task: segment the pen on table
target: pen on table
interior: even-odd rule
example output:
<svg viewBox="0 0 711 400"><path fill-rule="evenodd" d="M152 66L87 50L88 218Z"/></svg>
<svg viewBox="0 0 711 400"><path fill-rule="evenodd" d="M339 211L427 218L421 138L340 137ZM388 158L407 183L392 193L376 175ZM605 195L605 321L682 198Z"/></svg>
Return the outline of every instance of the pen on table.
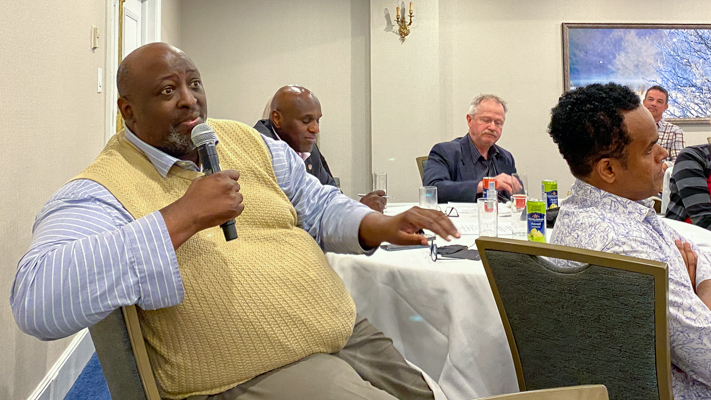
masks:
<svg viewBox="0 0 711 400"><path fill-rule="evenodd" d="M394 197L385 195L386 196L381 196L381 197L389 199L391 198L395 198ZM357 196L362 197L366 196L366 194L357 194Z"/></svg>

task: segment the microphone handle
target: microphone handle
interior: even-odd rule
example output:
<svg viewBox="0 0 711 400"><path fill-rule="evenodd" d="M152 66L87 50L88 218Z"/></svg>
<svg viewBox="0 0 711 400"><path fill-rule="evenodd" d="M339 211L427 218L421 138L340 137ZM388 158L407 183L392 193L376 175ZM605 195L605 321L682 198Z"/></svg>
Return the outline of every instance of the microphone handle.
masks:
<svg viewBox="0 0 711 400"><path fill-rule="evenodd" d="M221 172L221 168L219 163L219 159L217 154L215 145L213 143L209 143L198 147L199 158L202 165L203 171L205 175L210 175L217 172Z"/></svg>
<svg viewBox="0 0 711 400"><path fill-rule="evenodd" d="M214 144L206 144L198 147L199 158L202 164L205 175L210 175L216 172L220 172L221 170L217 153L216 148ZM235 226L235 220L234 218L220 225L222 229L226 241L230 241L235 239L238 237Z"/></svg>
<svg viewBox="0 0 711 400"><path fill-rule="evenodd" d="M235 239L238 237L235 226L235 220L234 218L220 225L223 231L224 236L226 241L230 241Z"/></svg>

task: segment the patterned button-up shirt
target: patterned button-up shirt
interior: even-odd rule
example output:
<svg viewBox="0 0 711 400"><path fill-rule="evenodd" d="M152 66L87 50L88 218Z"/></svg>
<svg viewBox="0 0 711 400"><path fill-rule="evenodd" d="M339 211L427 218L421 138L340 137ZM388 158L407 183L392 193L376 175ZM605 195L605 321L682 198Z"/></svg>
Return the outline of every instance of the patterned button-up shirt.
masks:
<svg viewBox="0 0 711 400"><path fill-rule="evenodd" d="M684 261L674 243L676 239L686 240L657 216L652 207L653 202L649 200L637 202L606 192L576 179L569 198L562 203L551 239L552 243L660 261L668 264L669 278L668 306L673 388L675 399L711 399L711 312L695 293L692 287ZM697 284L711 277L711 256L692 244L699 257L697 267ZM557 265L572 266L570 262L552 259Z"/></svg>
<svg viewBox="0 0 711 400"><path fill-rule="evenodd" d="M683 131L678 126L668 122L662 118L656 123L659 136L658 144L669 152L669 156L662 161L674 163L679 153L685 146Z"/></svg>

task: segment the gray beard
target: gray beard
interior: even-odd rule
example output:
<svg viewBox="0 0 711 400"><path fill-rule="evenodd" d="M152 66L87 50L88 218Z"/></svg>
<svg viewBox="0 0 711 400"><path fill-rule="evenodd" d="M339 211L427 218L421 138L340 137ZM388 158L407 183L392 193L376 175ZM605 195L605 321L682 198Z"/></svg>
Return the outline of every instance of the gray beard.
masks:
<svg viewBox="0 0 711 400"><path fill-rule="evenodd" d="M174 127L171 127L168 135L165 139L162 145L158 149L176 158L180 158L195 150L195 147L190 137L185 136L176 131Z"/></svg>

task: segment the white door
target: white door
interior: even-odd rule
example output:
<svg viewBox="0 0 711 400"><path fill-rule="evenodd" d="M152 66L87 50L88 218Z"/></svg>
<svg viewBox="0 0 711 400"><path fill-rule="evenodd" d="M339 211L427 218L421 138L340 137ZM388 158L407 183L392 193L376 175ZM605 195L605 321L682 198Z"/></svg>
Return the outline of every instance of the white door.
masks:
<svg viewBox="0 0 711 400"><path fill-rule="evenodd" d="M160 41L161 17L160 11L161 7L161 0L107 0L108 19L110 23L107 29L107 33L106 88L106 107L105 142L117 131L117 127L120 123L116 101L118 95L116 85L116 74L119 62L127 55L137 48L144 44Z"/></svg>
<svg viewBox="0 0 711 400"><path fill-rule="evenodd" d="M142 15L142 0L125 0L123 6L123 21L122 44L122 52L123 58L134 50L142 45L142 28L143 24Z"/></svg>

